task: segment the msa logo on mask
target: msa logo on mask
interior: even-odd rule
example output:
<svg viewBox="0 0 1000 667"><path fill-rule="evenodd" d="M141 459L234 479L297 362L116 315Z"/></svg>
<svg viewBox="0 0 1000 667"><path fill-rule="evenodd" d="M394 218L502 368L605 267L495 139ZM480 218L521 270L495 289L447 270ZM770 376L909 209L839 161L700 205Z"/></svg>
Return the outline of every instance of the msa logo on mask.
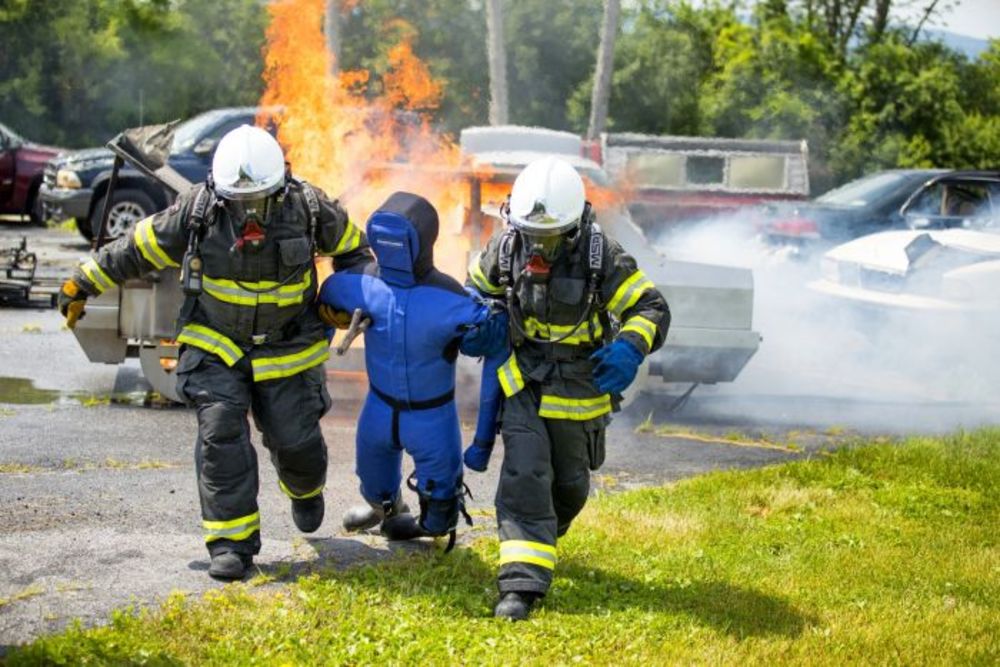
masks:
<svg viewBox="0 0 1000 667"><path fill-rule="evenodd" d="M382 278L388 283L403 286L411 286L415 284L414 263L419 253L419 239L416 231L407 219L395 213L375 212L368 221L366 233L379 265Z"/></svg>

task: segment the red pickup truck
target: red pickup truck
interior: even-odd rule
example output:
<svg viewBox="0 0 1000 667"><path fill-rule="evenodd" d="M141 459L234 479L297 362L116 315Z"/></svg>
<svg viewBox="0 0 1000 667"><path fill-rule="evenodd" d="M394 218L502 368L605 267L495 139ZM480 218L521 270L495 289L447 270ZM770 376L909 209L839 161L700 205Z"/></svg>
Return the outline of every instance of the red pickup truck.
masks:
<svg viewBox="0 0 1000 667"><path fill-rule="evenodd" d="M44 222L37 194L42 180L43 171L48 161L60 153L62 149L35 144L27 141L0 123L0 214L11 215L29 216L32 222L39 224Z"/></svg>

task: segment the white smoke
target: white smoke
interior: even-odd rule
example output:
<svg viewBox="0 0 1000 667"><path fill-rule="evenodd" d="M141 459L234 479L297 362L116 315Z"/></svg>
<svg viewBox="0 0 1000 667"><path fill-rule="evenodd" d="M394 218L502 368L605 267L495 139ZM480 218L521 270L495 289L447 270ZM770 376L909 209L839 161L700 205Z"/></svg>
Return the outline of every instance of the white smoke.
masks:
<svg viewBox="0 0 1000 667"><path fill-rule="evenodd" d="M807 258L796 258L789 249L777 249L762 242L745 220L733 217L685 227L655 240L658 249L670 258L752 268L755 282L754 327L764 337L759 350L734 383L699 388L687 410L728 418L819 427L834 425L861 430L902 432L950 430L959 427L973 427L1000 420L1000 315L965 317L933 315L919 317L876 310L866 310L807 289L807 283L818 278L820 251Z"/></svg>

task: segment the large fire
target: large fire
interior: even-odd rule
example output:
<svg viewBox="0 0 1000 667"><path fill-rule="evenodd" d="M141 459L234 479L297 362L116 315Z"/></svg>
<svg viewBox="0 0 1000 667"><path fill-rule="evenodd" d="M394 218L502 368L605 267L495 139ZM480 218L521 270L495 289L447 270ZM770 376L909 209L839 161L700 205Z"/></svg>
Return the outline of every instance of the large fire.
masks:
<svg viewBox="0 0 1000 667"><path fill-rule="evenodd" d="M469 185L459 174L460 154L454 142L430 128L430 114L438 107L444 87L412 50L412 31L404 23L397 32L405 36L387 52L386 69L375 78L366 70L333 72L332 54L328 51L322 29L325 0L283 0L267 5L270 16L265 57L266 90L260 102L278 121L278 137L295 174L326 191L332 197L339 197L355 223L362 227L366 218L395 190L404 190L423 195L436 206L442 223L436 254L440 268L463 281L470 244L462 226L469 200Z"/></svg>

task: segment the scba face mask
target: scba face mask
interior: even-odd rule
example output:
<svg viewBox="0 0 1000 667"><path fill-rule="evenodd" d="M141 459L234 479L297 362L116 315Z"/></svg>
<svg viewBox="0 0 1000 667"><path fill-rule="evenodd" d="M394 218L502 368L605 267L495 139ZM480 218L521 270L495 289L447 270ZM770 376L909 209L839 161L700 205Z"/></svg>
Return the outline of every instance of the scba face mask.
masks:
<svg viewBox="0 0 1000 667"><path fill-rule="evenodd" d="M266 238L266 229L271 211L272 197L262 197L248 200L226 200L226 207L230 214L237 237L234 247L236 250L251 249L257 249Z"/></svg>

